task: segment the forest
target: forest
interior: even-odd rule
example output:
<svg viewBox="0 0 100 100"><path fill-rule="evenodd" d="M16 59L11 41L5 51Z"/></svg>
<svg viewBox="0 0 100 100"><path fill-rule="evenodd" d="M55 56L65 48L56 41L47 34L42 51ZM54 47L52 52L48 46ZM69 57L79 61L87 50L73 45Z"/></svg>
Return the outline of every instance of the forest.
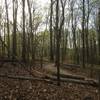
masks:
<svg viewBox="0 0 100 100"><path fill-rule="evenodd" d="M100 100L100 0L0 0L0 100Z"/></svg>

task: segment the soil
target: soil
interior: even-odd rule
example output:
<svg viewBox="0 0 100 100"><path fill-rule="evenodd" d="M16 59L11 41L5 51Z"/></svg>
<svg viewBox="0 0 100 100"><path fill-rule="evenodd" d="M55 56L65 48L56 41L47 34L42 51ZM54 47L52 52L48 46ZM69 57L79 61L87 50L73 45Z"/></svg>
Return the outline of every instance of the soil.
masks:
<svg viewBox="0 0 100 100"><path fill-rule="evenodd" d="M26 80L12 79L4 78L0 77L0 100L99 100L98 95L98 89L90 86L74 84L72 83L61 83L61 86L57 86L56 83L56 82L51 84L43 81L32 81ZM31 76L29 72L25 70L24 69L22 66L18 65L12 65L7 63L0 67L0 74L12 75L17 76ZM35 66L35 71L36 69L42 73L45 72L44 70L37 67L37 69Z"/></svg>

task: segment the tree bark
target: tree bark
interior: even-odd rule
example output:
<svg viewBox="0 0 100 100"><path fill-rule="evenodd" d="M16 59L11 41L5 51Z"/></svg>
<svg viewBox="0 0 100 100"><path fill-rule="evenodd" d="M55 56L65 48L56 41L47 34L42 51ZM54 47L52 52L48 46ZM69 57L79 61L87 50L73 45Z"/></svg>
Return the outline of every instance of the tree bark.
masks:
<svg viewBox="0 0 100 100"><path fill-rule="evenodd" d="M82 65L84 69L85 67L85 35L84 37L85 31L84 27L85 23L85 0L83 0L82 5L83 5L83 9L82 22L82 47L83 45L82 52Z"/></svg>
<svg viewBox="0 0 100 100"><path fill-rule="evenodd" d="M50 13L50 61L54 61L53 48L53 37L52 39L53 35L52 24L53 10L53 0L51 0L51 4L50 9L51 10Z"/></svg>
<svg viewBox="0 0 100 100"><path fill-rule="evenodd" d="M8 59L10 56L10 35L9 22L9 18L8 9L7 0L5 0L6 13L7 25L7 32L8 36L7 40L8 46Z"/></svg>
<svg viewBox="0 0 100 100"><path fill-rule="evenodd" d="M99 48L98 47L99 53L99 57L100 55L100 9L99 7L98 18L98 46ZM99 62L100 64L100 61Z"/></svg>
<svg viewBox="0 0 100 100"><path fill-rule="evenodd" d="M23 8L22 7L23 13L23 33L22 46L22 58L25 63L26 61L26 40L25 27L25 0L22 0L22 4Z"/></svg>
<svg viewBox="0 0 100 100"><path fill-rule="evenodd" d="M55 28L56 34L56 59L57 73L57 80L58 80L57 84L59 87L60 83L60 43L59 30L59 0L56 0L56 30Z"/></svg>
<svg viewBox="0 0 100 100"><path fill-rule="evenodd" d="M13 55L17 55L17 38L16 34L17 22L17 13L18 5L18 1L17 0L13 0L13 46L12 44L13 49L12 47ZM14 59L14 56L11 58Z"/></svg>

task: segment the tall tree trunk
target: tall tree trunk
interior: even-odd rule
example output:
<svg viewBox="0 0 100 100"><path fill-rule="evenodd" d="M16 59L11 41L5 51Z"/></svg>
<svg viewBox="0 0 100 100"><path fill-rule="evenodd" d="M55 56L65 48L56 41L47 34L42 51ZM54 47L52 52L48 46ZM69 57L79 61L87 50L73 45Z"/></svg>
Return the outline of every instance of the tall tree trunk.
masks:
<svg viewBox="0 0 100 100"><path fill-rule="evenodd" d="M59 24L59 0L57 0L56 3L56 59L57 73L58 85L60 85L60 48L61 38L61 34L64 23L65 18L64 13L65 15L65 10L66 0L63 2L63 0L61 0L62 12L62 20L60 22L60 27Z"/></svg>
<svg viewBox="0 0 100 100"><path fill-rule="evenodd" d="M75 2L72 1L71 4L71 14L72 26L72 30L73 38L73 42L74 54L74 60L76 64L77 62L77 54L78 56L77 51L76 36L76 15L74 18L74 8Z"/></svg>
<svg viewBox="0 0 100 100"><path fill-rule="evenodd" d="M89 0L87 0L88 8L87 20L86 31L86 60L88 64L89 54L89 45L88 41L89 29L89 19L90 7Z"/></svg>
<svg viewBox="0 0 100 100"><path fill-rule="evenodd" d="M7 31L8 37L7 41L8 45L8 59L10 56L10 35L9 22L9 18L8 9L7 0L5 0L6 13L7 23Z"/></svg>
<svg viewBox="0 0 100 100"><path fill-rule="evenodd" d="M32 48L31 46L32 50L31 49L32 53L32 61L34 61L35 57L34 50L34 46L33 41L34 43L33 39L34 37L32 29L32 16L31 9L30 2L31 1L27 0L29 13L29 24L30 28L31 40L31 44ZM34 12L33 11L33 13L34 13Z"/></svg>
<svg viewBox="0 0 100 100"><path fill-rule="evenodd" d="M98 44L99 50L98 48L99 52L99 57L100 55L100 9L99 7L98 18ZM100 63L100 62L99 61L99 63Z"/></svg>
<svg viewBox="0 0 100 100"><path fill-rule="evenodd" d="M62 19L60 23L60 29L59 29L59 38L60 38L60 42L61 42L61 36L63 37L63 47L64 47L64 21L65 21L65 6L66 6L66 0L60 0L61 1L61 7L62 7ZM62 53L62 61L64 59L64 50L62 50L63 51L63 53ZM62 32L62 35L61 35ZM64 48L63 48L64 49ZM63 62L63 61L62 62Z"/></svg>
<svg viewBox="0 0 100 100"><path fill-rule="evenodd" d="M23 9L22 7L23 13L23 39L22 42L23 40L22 45L22 58L25 63L26 61L26 40L25 27L25 0L22 0Z"/></svg>
<svg viewBox="0 0 100 100"><path fill-rule="evenodd" d="M52 40L53 35L52 24L53 10L53 0L51 0L51 4L50 9L51 10L50 13L50 61L53 61L54 60L53 49L53 38Z"/></svg>
<svg viewBox="0 0 100 100"><path fill-rule="evenodd" d="M85 42L84 44L85 40L85 35L84 37L85 31L84 27L85 23L85 0L83 0L83 5L82 3L83 7L83 11L82 24L82 44L83 42L82 46L83 44L82 53L82 63L84 69L85 67Z"/></svg>
<svg viewBox="0 0 100 100"><path fill-rule="evenodd" d="M6 36L5 26L5 21L4 23L4 35L3 40L4 38L4 42L5 44L6 38L5 34ZM3 54L5 58L6 50L5 45L3 44Z"/></svg>
<svg viewBox="0 0 100 100"><path fill-rule="evenodd" d="M12 49L13 53L13 57L12 57L14 60L14 56L17 56L17 40L16 37L17 39L16 34L16 29L17 25L16 27L17 23L17 13L18 5L18 1L17 0L13 0L13 48Z"/></svg>
<svg viewBox="0 0 100 100"><path fill-rule="evenodd" d="M62 59L61 63L63 64L63 63L65 56L65 37L64 33L65 35L64 31L64 27L63 26L62 35L62 42L61 55L61 61Z"/></svg>
<svg viewBox="0 0 100 100"><path fill-rule="evenodd" d="M56 30L55 28L56 34L56 59L57 73L57 78L58 82L57 85L60 85L60 43L59 30L59 24L58 26L59 22L59 0L56 0Z"/></svg>

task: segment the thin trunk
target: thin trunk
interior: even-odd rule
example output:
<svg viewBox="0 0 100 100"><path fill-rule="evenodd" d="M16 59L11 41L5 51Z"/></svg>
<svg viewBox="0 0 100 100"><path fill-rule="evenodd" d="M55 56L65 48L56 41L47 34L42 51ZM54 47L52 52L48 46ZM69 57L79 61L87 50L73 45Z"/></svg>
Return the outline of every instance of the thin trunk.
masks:
<svg viewBox="0 0 100 100"><path fill-rule="evenodd" d="M7 0L5 0L6 13L7 23L7 32L8 36L7 40L8 46L8 59L10 56L10 35L9 22L9 18L8 9Z"/></svg>
<svg viewBox="0 0 100 100"><path fill-rule="evenodd" d="M31 40L31 44L32 48L31 46L32 50L31 49L32 53L32 60L33 62L35 58L34 51L34 43L33 45L34 40L33 42L34 37L32 29L32 24L33 26L32 21L32 15L31 10L30 1L28 0L27 1L29 13L29 24L30 28ZM34 12L33 11L33 13L34 13Z"/></svg>
<svg viewBox="0 0 100 100"><path fill-rule="evenodd" d="M62 19L60 23L60 29L59 29L59 38L61 43L61 32L63 35L62 36L64 36L65 6L66 6L66 0L65 1L61 0L61 6L62 6ZM64 43L64 37L63 37L63 43ZM65 45L63 44L63 46ZM64 53L64 50L63 50ZM64 56L63 56L64 59ZM63 54L65 54L63 53ZM62 60L64 60L62 59ZM63 61L62 62L63 62Z"/></svg>
<svg viewBox="0 0 100 100"><path fill-rule="evenodd" d="M98 18L98 46L99 48L98 47L99 55L100 57L100 9L99 7ZM99 63L100 63L100 62L99 61Z"/></svg>
<svg viewBox="0 0 100 100"><path fill-rule="evenodd" d="M56 59L57 73L57 78L58 82L57 85L60 85L60 43L59 30L59 24L58 26L59 22L59 0L56 0L56 30L55 28L56 34Z"/></svg>
<svg viewBox="0 0 100 100"><path fill-rule="evenodd" d="M22 42L23 40L22 45L22 58L25 63L26 61L26 40L25 27L25 0L22 0L23 10L22 8L23 12L23 38Z"/></svg>
<svg viewBox="0 0 100 100"><path fill-rule="evenodd" d="M60 85L60 48L61 38L61 34L64 23L65 17L64 15L65 9L66 0L63 2L63 0L61 0L62 12L62 19L60 23L60 27L59 24L59 0L57 0L56 9L56 61L57 71L57 75L58 85Z"/></svg>
<svg viewBox="0 0 100 100"><path fill-rule="evenodd" d="M82 52L82 65L84 69L85 67L85 42L84 44L85 40L84 34L85 32L84 26L85 24L85 0L83 0L83 11L82 24L82 40L83 44L81 45L83 45Z"/></svg>
<svg viewBox="0 0 100 100"><path fill-rule="evenodd" d="M52 21L53 17L52 19L53 15L53 0L51 0L51 4L50 9L51 9L50 16L50 61L53 61L54 60L53 49L53 38L52 40L53 34L52 25Z"/></svg>
<svg viewBox="0 0 100 100"><path fill-rule="evenodd" d="M6 35L5 26L5 22L4 25L4 44L6 40L5 36L6 38L5 33ZM6 51L6 49L3 43L3 55L7 54L6 53L5 49ZM4 55L4 57L5 57L5 56Z"/></svg>
<svg viewBox="0 0 100 100"><path fill-rule="evenodd" d="M88 4L88 11L87 20L86 33L86 52L87 60L86 58L88 64L89 52L89 45L88 41L89 29L89 15L90 9L89 11L90 6L89 8L90 4L89 6L89 0L87 0Z"/></svg>
<svg viewBox="0 0 100 100"><path fill-rule="evenodd" d="M61 47L62 53L62 63L61 61L62 65L65 57L65 40L64 36L65 38L64 32L64 28L63 26L62 35L62 49Z"/></svg>
<svg viewBox="0 0 100 100"><path fill-rule="evenodd" d="M77 62L77 54L78 56L77 51L76 38L76 18L74 18L74 12L73 3L71 6L71 10L72 14L71 12L72 20L72 30L73 38L73 42L74 54L74 60L76 64ZM73 2L73 1L72 0L72 2ZM75 22L74 23L74 21L75 21Z"/></svg>
<svg viewBox="0 0 100 100"><path fill-rule="evenodd" d="M43 60L44 48L45 36L45 31L43 34L42 44L41 55L41 68L43 68Z"/></svg>
<svg viewBox="0 0 100 100"><path fill-rule="evenodd" d="M18 4L17 0L15 0L17 1L13 0L13 49L12 47L13 55L15 55L12 57L14 60L14 57L15 56L17 56L17 40L16 37L17 39L16 35L17 21L17 14Z"/></svg>

